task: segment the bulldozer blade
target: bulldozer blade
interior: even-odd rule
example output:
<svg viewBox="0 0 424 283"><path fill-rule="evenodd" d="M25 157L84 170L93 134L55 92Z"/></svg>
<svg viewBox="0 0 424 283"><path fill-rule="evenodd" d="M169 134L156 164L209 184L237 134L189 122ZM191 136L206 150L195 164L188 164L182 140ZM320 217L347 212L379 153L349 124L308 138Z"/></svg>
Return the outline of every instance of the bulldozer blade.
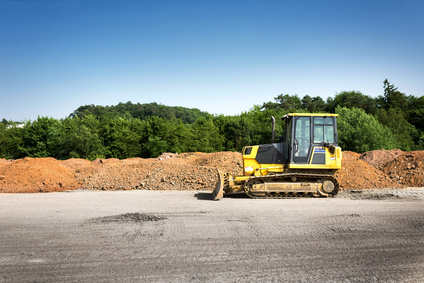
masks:
<svg viewBox="0 0 424 283"><path fill-rule="evenodd" d="M217 168L218 173L218 177L219 179L217 184L216 187L212 193L212 196L213 200L218 200L222 198L223 196L224 191L223 188L223 173L221 173Z"/></svg>

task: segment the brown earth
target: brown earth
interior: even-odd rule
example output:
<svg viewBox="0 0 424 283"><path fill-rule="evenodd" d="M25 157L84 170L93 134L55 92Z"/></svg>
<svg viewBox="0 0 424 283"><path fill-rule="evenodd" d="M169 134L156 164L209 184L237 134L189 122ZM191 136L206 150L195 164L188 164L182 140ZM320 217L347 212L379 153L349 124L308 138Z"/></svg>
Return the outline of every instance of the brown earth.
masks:
<svg viewBox="0 0 424 283"><path fill-rule="evenodd" d="M82 186L75 177L75 174L70 170L60 165L56 159L52 158L26 158L12 161L2 159L0 162L0 192L12 193L17 192L25 192L29 193L40 192L47 192L68 190L72 190Z"/></svg>
<svg viewBox="0 0 424 283"><path fill-rule="evenodd" d="M383 150L375 150L367 152L362 154L359 158L367 162L376 168L382 171L386 163L394 159L398 156L404 153L402 151L398 149L387 150L381 149Z"/></svg>
<svg viewBox="0 0 424 283"><path fill-rule="evenodd" d="M378 166L379 162L375 159L370 163L364 160L360 154L348 151L343 151L342 169L337 171L336 177L339 182L341 189L349 189L347 190L356 189L360 190L363 189L390 188L396 188L403 187L391 179L385 173L373 166ZM386 159L390 152L382 152L380 153L376 153L372 156L379 157L382 159Z"/></svg>
<svg viewBox="0 0 424 283"><path fill-rule="evenodd" d="M424 160L424 151L414 151L412 152L405 152L397 156L393 159L387 162L384 167L383 170L384 173L401 185L411 187L424 187L424 166L423 168Z"/></svg>
<svg viewBox="0 0 424 283"><path fill-rule="evenodd" d="M236 175L242 174L241 154L233 152L203 153L194 153L172 154L166 153L155 159L132 158L123 160L115 159L97 159L91 162L83 159L72 159L61 161L51 158L27 158L16 160L10 160L0 159L0 192L10 193L31 192L45 192L71 190L81 188L96 190L131 190L135 189L156 190L213 190L218 179L216 169ZM368 152L361 155L353 152L344 151L342 164L343 168L336 173L341 189L348 190L413 187L424 187L424 151L404 152L397 149L392 150L380 150Z"/></svg>
<svg viewBox="0 0 424 283"><path fill-rule="evenodd" d="M59 162L65 167L73 171L76 175L76 179L82 183L86 189L116 190L147 189L148 190L212 190L218 180L216 168L236 174L241 174L242 170L241 157L241 153L227 152L221 152L217 153L185 153L168 158L164 158L166 154L156 159L147 159L135 158L123 160L115 159L100 159L94 160L90 165L89 161L84 161L80 159L72 159Z"/></svg>

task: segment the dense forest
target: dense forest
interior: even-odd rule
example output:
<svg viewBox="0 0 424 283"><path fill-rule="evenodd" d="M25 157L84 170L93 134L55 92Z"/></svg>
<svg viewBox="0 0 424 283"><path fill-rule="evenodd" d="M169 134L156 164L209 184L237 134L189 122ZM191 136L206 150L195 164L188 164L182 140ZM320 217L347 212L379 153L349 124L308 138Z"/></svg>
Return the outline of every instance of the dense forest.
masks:
<svg viewBox="0 0 424 283"><path fill-rule="evenodd" d="M123 103L113 106L104 106L88 105L80 107L63 120L46 117L39 117L33 121L10 121L3 119L0 123L0 158L15 159L26 157L53 157L58 159L79 158L89 159L104 158L156 157L163 152L194 152L239 151L246 145L269 143L271 139L271 116L280 117L288 113L298 112L335 113L339 114L338 120L339 144L344 150L351 150L359 153L376 149L388 149L397 148L407 151L424 149L424 97L408 96L400 91L386 79L383 84L384 93L376 98L372 98L357 91L343 91L325 101L320 97L311 97L307 95L301 98L296 95L280 94L271 102L266 102L261 105L254 105L250 111L234 116L214 115L195 109L165 106L156 103L144 104ZM277 126L277 135L282 135L283 127L281 122Z"/></svg>

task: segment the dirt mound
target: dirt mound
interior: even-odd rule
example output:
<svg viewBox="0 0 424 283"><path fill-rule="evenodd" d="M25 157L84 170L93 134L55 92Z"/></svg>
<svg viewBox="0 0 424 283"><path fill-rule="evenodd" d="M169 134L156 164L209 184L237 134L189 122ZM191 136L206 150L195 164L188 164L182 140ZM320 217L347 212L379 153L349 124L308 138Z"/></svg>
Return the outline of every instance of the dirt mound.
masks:
<svg viewBox="0 0 424 283"><path fill-rule="evenodd" d="M26 192L24 193L44 192L59 191L76 189L80 187L80 185L76 179L74 174L71 170L64 167L54 158L26 158L10 162L3 162L0 166L0 192L15 193Z"/></svg>
<svg viewBox="0 0 424 283"><path fill-rule="evenodd" d="M223 152L221 153L184 153L172 158L158 159L146 159L136 158L124 160L109 159L96 161L93 161L92 167L85 166L74 171L79 181L83 183L83 187L89 189L112 190L129 190L136 189L159 190L212 190L215 186L218 180L216 168L237 174L241 174L242 167L241 162L241 154L232 152Z"/></svg>
<svg viewBox="0 0 424 283"><path fill-rule="evenodd" d="M383 172L387 176L399 187L403 187L407 186L412 187L424 187L424 175L423 177L424 169L424 152L422 151L404 152L398 149L394 149L392 150L377 150L365 153L360 156L360 159L364 160Z"/></svg>
<svg viewBox="0 0 424 283"><path fill-rule="evenodd" d="M177 155L173 154L165 155L158 159L152 159L132 158L123 160L115 159L97 159L92 162L82 159L71 159L63 161L58 161L52 158L27 158L15 161L0 159L0 192L36 192L59 191L78 188L98 190L129 190L136 189L159 190L212 190L218 180L216 168L235 174L242 174L241 154L232 152L220 152L218 153L186 153Z"/></svg>
<svg viewBox="0 0 424 283"><path fill-rule="evenodd" d="M407 152L403 153L392 160L388 161L385 165L383 169L384 173L399 184L404 186L417 187L424 187L424 151L415 151L413 152Z"/></svg>
<svg viewBox="0 0 424 283"><path fill-rule="evenodd" d="M387 162L391 161L403 153L404 152L398 149L387 150L384 149L380 150L375 150L368 152L362 154L359 158L363 160L380 170L383 170L384 167Z"/></svg>
<svg viewBox="0 0 424 283"><path fill-rule="evenodd" d="M348 151L344 151L343 154L342 164L342 168L336 173L336 177L339 182L341 189L363 189L386 188L398 188L403 186L392 180L383 172L364 160L360 159L361 155L360 154ZM375 163L379 163L377 159L374 159Z"/></svg>

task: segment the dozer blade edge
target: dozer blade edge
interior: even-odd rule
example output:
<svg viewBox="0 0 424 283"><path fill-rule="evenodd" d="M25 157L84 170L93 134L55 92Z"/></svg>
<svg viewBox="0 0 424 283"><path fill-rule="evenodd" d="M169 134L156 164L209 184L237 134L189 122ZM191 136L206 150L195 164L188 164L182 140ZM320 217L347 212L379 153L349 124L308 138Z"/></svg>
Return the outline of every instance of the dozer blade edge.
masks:
<svg viewBox="0 0 424 283"><path fill-rule="evenodd" d="M223 196L224 191L223 188L223 173L220 172L218 168L217 170L219 179L217 184L216 187L212 193L212 196L213 200L218 200L222 198Z"/></svg>

